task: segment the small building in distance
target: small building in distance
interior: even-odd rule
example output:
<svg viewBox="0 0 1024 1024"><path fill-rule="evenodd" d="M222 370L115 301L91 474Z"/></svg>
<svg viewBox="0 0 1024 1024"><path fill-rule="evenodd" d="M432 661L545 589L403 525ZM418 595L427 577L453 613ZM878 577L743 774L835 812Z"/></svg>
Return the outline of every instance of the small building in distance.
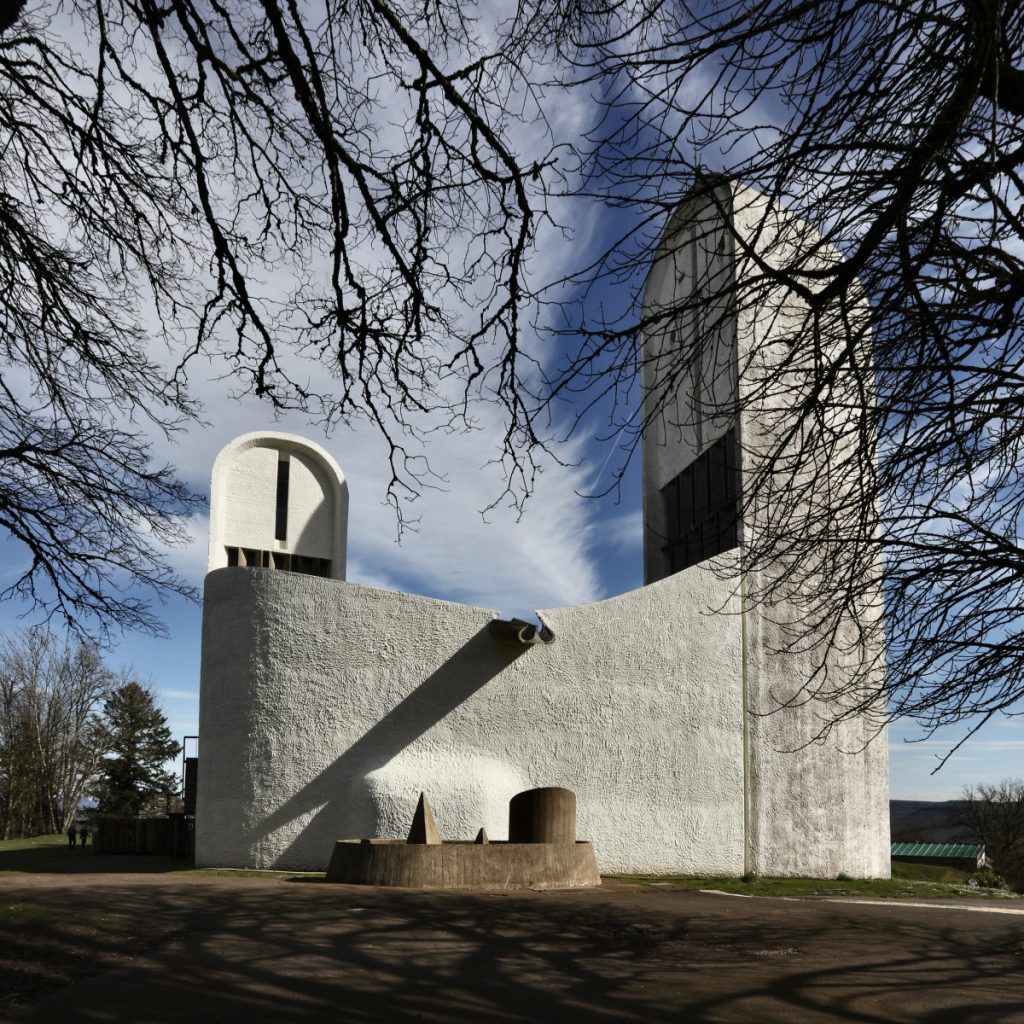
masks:
<svg viewBox="0 0 1024 1024"><path fill-rule="evenodd" d="M900 862L946 866L971 871L991 867L982 844L964 843L894 842L891 846L891 860Z"/></svg>

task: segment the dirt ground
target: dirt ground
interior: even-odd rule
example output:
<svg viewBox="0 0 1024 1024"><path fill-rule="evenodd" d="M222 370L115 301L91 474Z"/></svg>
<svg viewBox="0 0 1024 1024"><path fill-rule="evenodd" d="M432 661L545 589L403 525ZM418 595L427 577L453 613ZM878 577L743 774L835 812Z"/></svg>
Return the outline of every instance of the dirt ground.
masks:
<svg viewBox="0 0 1024 1024"><path fill-rule="evenodd" d="M8 1020L46 1022L330 1022L635 1021L825 1022L832 1021L1024 1022L1024 913L984 912L938 906L747 898L613 884L589 891L480 894L387 890L312 882L170 873L173 863L154 858L99 857L90 853L41 872L0 874L0 987Z"/></svg>

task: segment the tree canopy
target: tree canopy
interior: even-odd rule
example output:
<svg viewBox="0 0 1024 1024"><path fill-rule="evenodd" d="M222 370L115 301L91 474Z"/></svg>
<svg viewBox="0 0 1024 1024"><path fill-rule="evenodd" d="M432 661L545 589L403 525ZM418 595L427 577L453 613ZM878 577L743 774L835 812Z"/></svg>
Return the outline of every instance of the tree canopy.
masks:
<svg viewBox="0 0 1024 1024"><path fill-rule="evenodd" d="M965 787L951 822L964 830L964 835L985 845L986 856L993 862L995 869L1019 890L1024 884L1024 781L1017 779L1005 779L997 783Z"/></svg>
<svg viewBox="0 0 1024 1024"><path fill-rule="evenodd" d="M799 480L816 456L813 443L796 461L782 448L764 459L756 489L779 500L770 531L747 552L748 566L764 568L781 559L805 577L809 621L827 634L845 609L871 593L873 557L885 570L888 711L936 726L1011 709L1024 693L1021 635L1022 430L1020 390L1024 350L1024 221L1021 216L1024 150L1024 5L1012 2L900 4L723 0L718 3L614 5L603 23L580 17L571 43L559 44L583 81L602 87L604 117L587 138L590 178L596 194L634 210L635 218L578 276L590 293L603 283L640 280L665 216L684 195L712 197L721 176L741 180L822 232L822 240L781 268L760 263L760 279L738 301L756 302L779 287L807 303L810 312L790 329L801 385L790 388L792 404L811 436L821 436L833 410L852 444L837 471L862 483L861 516L838 516L823 529L807 530L807 489ZM635 440L643 428L631 396L641 364L638 338L647 327L630 307L614 321L590 315L584 302L570 323L586 340L564 367L555 385L568 393L603 394L616 404L615 423ZM853 308L862 287L871 305L870 339L852 322L847 345L816 348L812 363L803 362L839 303ZM661 372L684 375L695 349L680 346L677 363ZM831 567L825 577L811 582L817 564ZM765 389L778 388L789 365Z"/></svg>
<svg viewBox="0 0 1024 1024"><path fill-rule="evenodd" d="M92 790L101 813L123 816L136 816L143 810L152 797L178 791L175 777L164 768L165 763L180 753L181 747L172 737L164 715L158 706L152 693L136 682L130 681L117 688L105 701L103 711L103 758L99 764L97 780Z"/></svg>
<svg viewBox="0 0 1024 1024"><path fill-rule="evenodd" d="M45 630L32 628L20 636L0 638L0 837L7 838L65 831L74 820L82 800L86 797L106 747L100 716L104 703L120 682L94 649L80 643L62 642Z"/></svg>
<svg viewBox="0 0 1024 1024"><path fill-rule="evenodd" d="M848 430L866 440L845 470L864 480L866 510L829 538L839 570L807 594L810 616L824 625L865 594L859 568L882 560L887 576L890 710L934 725L1011 709L1024 690L1021 635L1021 416L1024 109L1024 5L1016 0L917 3L754 0L638 0L591 8L556 0L528 0L501 24L466 4L328 0L320 5L139 0L76 1L65 5L14 3L0 22L0 77L3 81L0 228L5 404L0 470L3 525L30 550L30 565L11 588L72 619L91 611L107 622L152 626L153 617L121 588L129 581L182 587L150 540L173 541L194 498L167 471L151 470L145 439L123 424L134 417L168 431L192 411L185 386L197 358L223 359L235 383L281 409L301 408L326 425L368 420L390 444L394 507L430 473L415 438L471 425L475 401L495 401L505 414L501 448L513 500L522 500L562 418L606 412L628 455L641 429L636 381L643 364L639 288L666 217L685 194L711 194L722 176L740 179L821 230L829 265L808 276L806 259L762 270L766 287L789 289L811 309L799 337L814 339L823 312L865 293L872 307L870 361L853 361L859 341L819 358L800 385L796 410L811 427L840 404ZM579 247L579 265L560 281L539 280L529 267L555 219L593 202L609 212L601 244ZM748 564L816 562L794 502ZM758 487L776 486L782 460L767 458ZM570 100L587 110L585 132L561 110ZM694 360L681 345L676 373Z"/></svg>

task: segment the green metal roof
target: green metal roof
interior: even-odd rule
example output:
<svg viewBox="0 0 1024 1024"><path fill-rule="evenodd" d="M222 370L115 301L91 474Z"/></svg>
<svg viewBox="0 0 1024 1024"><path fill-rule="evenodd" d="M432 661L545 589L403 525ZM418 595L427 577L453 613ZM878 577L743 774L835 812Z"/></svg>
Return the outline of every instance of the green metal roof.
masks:
<svg viewBox="0 0 1024 1024"><path fill-rule="evenodd" d="M891 846L891 856L915 857L968 858L977 858L983 851L984 847L980 844L960 844L913 842L893 842Z"/></svg>

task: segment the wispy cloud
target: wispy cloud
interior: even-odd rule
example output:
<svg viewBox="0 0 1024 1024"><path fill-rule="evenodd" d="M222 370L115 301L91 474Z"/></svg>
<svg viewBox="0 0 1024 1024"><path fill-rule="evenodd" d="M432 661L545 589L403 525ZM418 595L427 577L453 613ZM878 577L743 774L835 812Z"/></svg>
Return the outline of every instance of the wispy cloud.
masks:
<svg viewBox="0 0 1024 1024"><path fill-rule="evenodd" d="M949 742L934 740L926 740L917 742L890 743L890 754L919 754L923 751L943 755L949 751L952 746ZM1024 740L970 740L964 748L974 753L983 752L995 752L1024 751ZM958 758L962 761L967 759L966 755Z"/></svg>
<svg viewBox="0 0 1024 1024"><path fill-rule="evenodd" d="M179 700L196 701L198 696L198 690L192 690L170 689L161 688L157 691L160 697L170 700Z"/></svg>
<svg viewBox="0 0 1024 1024"><path fill-rule="evenodd" d="M498 507L484 515L481 511L501 493L503 482L497 467L488 464L495 435L485 430L479 434L446 436L443 450L436 453L448 482L445 490L427 490L409 506L409 514L419 516L417 531L404 536L401 546L396 543L394 517L380 502L386 486L386 464L382 464L374 439L367 439L342 462L350 479L350 519L349 523L350 579L370 585L398 587L421 594L461 601L502 611L520 613L533 608L594 601L603 595L594 538L599 507L575 493L585 487L587 472L583 467L568 467L540 476L535 496L520 519L512 508Z"/></svg>

